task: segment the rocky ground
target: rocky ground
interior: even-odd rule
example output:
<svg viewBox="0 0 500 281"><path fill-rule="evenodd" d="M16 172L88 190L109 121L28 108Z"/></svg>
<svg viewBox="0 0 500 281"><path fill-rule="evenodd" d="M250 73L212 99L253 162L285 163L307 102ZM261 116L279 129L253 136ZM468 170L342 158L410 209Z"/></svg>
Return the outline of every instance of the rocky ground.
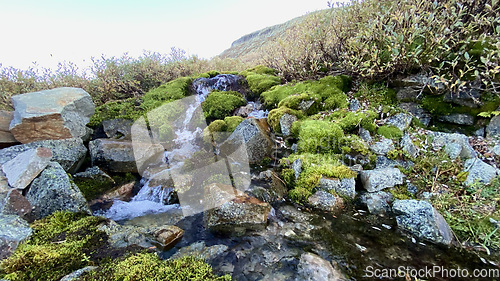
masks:
<svg viewBox="0 0 500 281"><path fill-rule="evenodd" d="M237 280L281 279L312 280L347 280L346 267L329 261L336 259L320 250L304 251L288 245L280 250L279 240L285 245L298 236L300 241L315 240L318 229L327 228L310 222L323 212L332 217L364 211L373 216L393 220L399 232L429 243L451 247L466 247L490 254L498 250L500 239L496 231L500 224L497 210L500 145L496 138L500 132L500 116L495 114L500 101L498 97L472 89L458 93L430 92L430 77L415 75L391 82L390 88L362 83L352 85L348 77L327 77L317 81L280 85L272 70L260 67L246 72L220 87L221 76L206 77L193 83L191 87L207 87L211 93L201 106L210 123L199 141L200 151L184 160L183 173L177 177L157 177L167 165L163 152L174 144L167 142L142 142L139 148L133 143L134 121L121 118L130 113L103 106L96 110L90 96L79 88L61 88L13 97L14 112L0 112L0 226L0 258L7 259L22 242L31 240L34 234L30 223L63 211L91 214L97 210L112 210L113 201L128 202L146 185L157 186L158 194L148 193L161 206L173 206L161 223L102 220L97 229L107 235L110 247L123 249L134 246L156 250L174 258L196 253L217 264L217 270L232 275ZM231 244L207 245L189 237L203 232L187 227L178 204L192 186L202 186L208 201L225 202L203 212L199 227L223 237L245 237L251 233L262 238L251 242L256 249L238 250ZM243 144L251 169L234 171L229 181L198 179L188 172L206 166L215 157L226 159L236 151L235 144ZM246 269L236 268L229 256L239 255L249 263L259 249L270 267L281 265L287 270L272 272L258 264ZM175 83L170 83L163 94L172 99ZM171 133L172 128L162 127L157 133L164 137ZM251 115L259 109L270 110L269 116ZM149 115L149 125L154 128L155 120ZM353 242L360 252L366 247ZM485 263L497 264L493 256ZM113 113L115 118L101 119ZM468 232L464 224L475 229Z"/></svg>

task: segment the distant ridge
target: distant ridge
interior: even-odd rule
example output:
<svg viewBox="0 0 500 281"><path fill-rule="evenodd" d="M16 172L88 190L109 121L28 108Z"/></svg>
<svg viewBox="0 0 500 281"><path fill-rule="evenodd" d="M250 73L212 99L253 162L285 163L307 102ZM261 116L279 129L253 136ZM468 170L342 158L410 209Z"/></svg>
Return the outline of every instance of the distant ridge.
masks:
<svg viewBox="0 0 500 281"><path fill-rule="evenodd" d="M256 52L261 48L267 45L271 42L281 37L285 34L287 30L300 23L310 14L321 12L326 10L321 10L319 11L313 12L300 17L295 18L284 23L268 27L262 29L243 36L232 43L230 48L222 52L219 56L221 58L242 58L252 53Z"/></svg>

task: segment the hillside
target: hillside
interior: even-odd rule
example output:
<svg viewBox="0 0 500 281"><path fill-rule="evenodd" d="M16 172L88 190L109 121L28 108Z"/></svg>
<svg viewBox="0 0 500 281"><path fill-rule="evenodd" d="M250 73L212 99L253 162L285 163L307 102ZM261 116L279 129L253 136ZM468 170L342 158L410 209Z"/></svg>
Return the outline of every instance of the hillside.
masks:
<svg viewBox="0 0 500 281"><path fill-rule="evenodd" d="M303 16L292 19L284 23L268 27L262 29L243 36L233 42L230 48L222 52L219 56L221 58L241 58L252 54L257 52L261 48L268 45L272 42L279 38L283 38L286 33L286 31L295 26L299 25L310 13ZM321 13L327 11L325 10L314 12L315 13Z"/></svg>

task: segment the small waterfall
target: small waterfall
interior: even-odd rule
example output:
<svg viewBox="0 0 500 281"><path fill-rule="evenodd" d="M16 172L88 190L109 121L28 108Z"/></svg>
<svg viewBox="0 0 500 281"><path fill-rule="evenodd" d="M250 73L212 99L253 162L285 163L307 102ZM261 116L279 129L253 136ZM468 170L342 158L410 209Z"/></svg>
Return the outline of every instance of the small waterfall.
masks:
<svg viewBox="0 0 500 281"><path fill-rule="evenodd" d="M174 131L176 136L173 140L174 146L164 153L164 164L159 167L146 169L141 180L141 191L128 202L115 200L111 208L97 214L116 220L123 220L154 213L161 213L173 209L179 208L179 204L167 205L175 202L175 194L172 181L170 177L170 172L176 169L180 169L184 163L184 159L189 159L195 152L201 150L196 141L202 137L203 130L206 126L206 123L193 127L195 117L203 113L200 105L212 90L229 91L236 91L240 89L240 84L241 76L226 74L222 74L212 78L199 78L193 81L193 87L196 93L194 96L185 98L186 108L181 118L177 118L179 122L172 122L175 126ZM257 118L265 118L267 112L260 110L251 113ZM151 124L153 119L148 115ZM161 124L156 124L159 128Z"/></svg>

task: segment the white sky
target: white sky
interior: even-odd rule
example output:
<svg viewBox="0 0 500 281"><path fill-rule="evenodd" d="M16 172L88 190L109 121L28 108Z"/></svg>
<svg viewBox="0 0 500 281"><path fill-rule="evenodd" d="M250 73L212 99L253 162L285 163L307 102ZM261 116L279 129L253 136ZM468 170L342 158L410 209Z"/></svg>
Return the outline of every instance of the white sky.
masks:
<svg viewBox="0 0 500 281"><path fill-rule="evenodd" d="M216 0L210 1L190 0L28 0L0 0L0 65L25 69L35 62L40 66L53 68L61 61L70 61L82 66L87 65L91 57L110 56L121 56L125 51L136 58L146 50L162 53L169 53L171 47L177 47L204 58L210 58L219 54L230 46L233 41L244 35L271 25L279 24L312 11L328 8L327 0Z"/></svg>

